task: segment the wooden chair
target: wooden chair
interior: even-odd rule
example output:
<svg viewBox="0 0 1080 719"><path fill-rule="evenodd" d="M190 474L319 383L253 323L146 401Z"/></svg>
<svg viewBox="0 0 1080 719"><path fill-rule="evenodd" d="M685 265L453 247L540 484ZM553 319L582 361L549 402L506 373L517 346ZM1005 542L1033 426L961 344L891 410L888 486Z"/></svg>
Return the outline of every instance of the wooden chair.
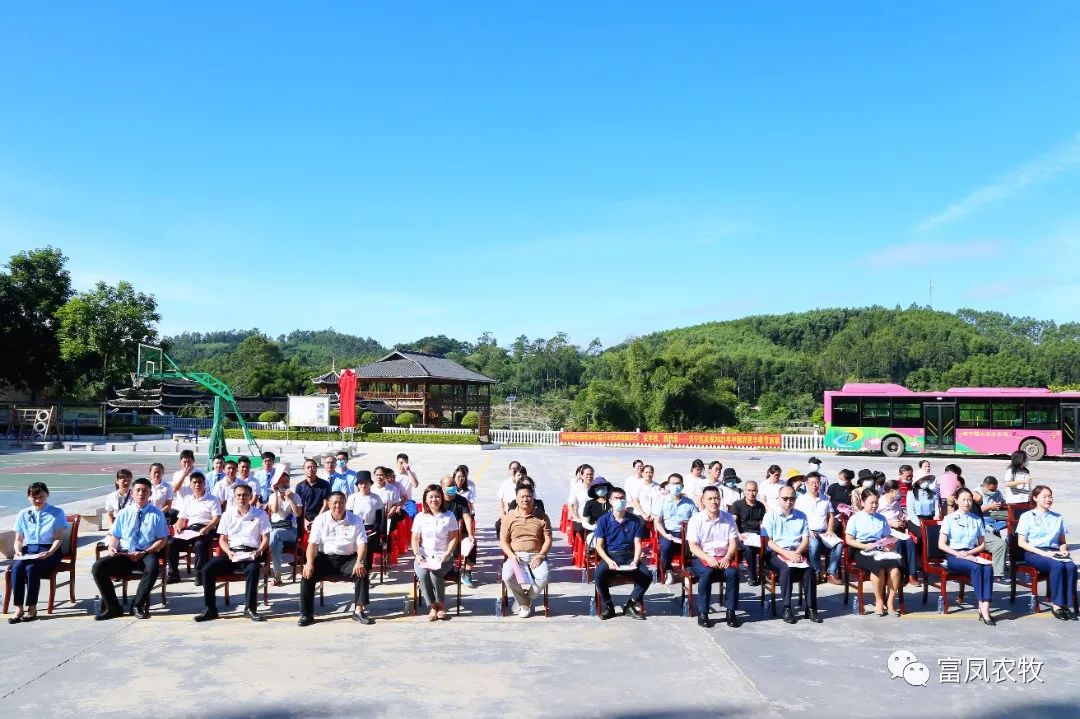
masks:
<svg viewBox="0 0 1080 719"><path fill-rule="evenodd" d="M461 607L461 556L454 557L453 567L447 574L444 579L445 582L456 584L456 604L455 613L460 615ZM413 596L412 609L414 615L418 613L421 601L421 594L419 588L419 580L414 572L412 583Z"/></svg>
<svg viewBox="0 0 1080 719"><path fill-rule="evenodd" d="M506 616L509 602L508 598L509 594L505 582L501 580L502 574L502 568L500 568L500 580L501 594L500 598L502 613L504 617ZM544 617L550 617L549 591L549 584L544 587L543 597ZM507 561L504 557L503 564Z"/></svg>
<svg viewBox="0 0 1080 719"><path fill-rule="evenodd" d="M693 559L686 536L688 522L684 521L681 524L683 541L680 546L679 559L681 572L680 576L681 592L680 605L683 616L696 619L696 605L694 601L694 584L699 580L692 571ZM720 587L719 595L722 600L724 594L726 579L722 577L718 580Z"/></svg>
<svg viewBox="0 0 1080 719"><path fill-rule="evenodd" d="M661 566L660 536L651 523L646 528L647 537L642 540L643 547L648 546L651 550L655 575L658 581L664 581L665 572L671 570L676 577L681 576L688 570L690 565L685 562L685 542L682 543L681 548L673 557L670 567ZM684 533L687 522L681 522Z"/></svg>
<svg viewBox="0 0 1080 719"><path fill-rule="evenodd" d="M940 520L920 520L921 565L924 573L922 603L927 605L931 574L936 577L942 602L943 613L949 613L947 585L948 581L956 581L959 585L958 598L960 602L964 601L966 585L972 582L967 574L949 571L945 563L947 556L938 546L940 534ZM989 560L989 553L983 552L980 556Z"/></svg>
<svg viewBox="0 0 1080 719"><path fill-rule="evenodd" d="M67 586L69 590L69 603L75 605L75 570L78 542L78 533L81 521L81 515L66 515L70 528L65 534L61 544L61 561L52 571L49 576L50 589L46 614L52 614L54 610L56 588L62 586ZM3 603L3 614L8 613L12 589L12 569L9 565L4 571L5 585ZM68 572L68 577L65 581L57 582L58 576L63 572Z"/></svg>
<svg viewBox="0 0 1080 719"><path fill-rule="evenodd" d="M1022 574L1027 577L1026 585L1031 593L1035 613L1041 612L1043 600L1039 598L1038 584L1040 580L1047 580L1047 586L1045 601L1049 602L1051 597L1048 575L1025 561L1024 551L1019 545L1016 529L1020 516L1025 512L1034 508L1034 504L1030 502L1019 503L1007 505L1007 540L1009 563L1010 593L1010 603L1015 603L1018 580L1017 575ZM1080 600L1074 586L1074 612L1080 612Z"/></svg>
<svg viewBox="0 0 1080 719"><path fill-rule="evenodd" d="M861 568L850 556L851 549L845 540L843 544L841 564L844 585L843 604L847 607L849 600L849 594L853 583L857 590L858 614L863 615L865 610L864 589L864 583L870 579L870 574ZM898 599L901 614L906 614L906 602L903 582L901 582ZM841 537L846 537L846 525L849 517L844 517L841 522Z"/></svg>
<svg viewBox="0 0 1080 719"><path fill-rule="evenodd" d="M233 573L221 574L216 577L216 588L224 587L223 595L226 607L231 606L230 584L234 581L246 582L246 575L239 572L231 572ZM265 556L260 570L263 588L263 604L269 606L268 591L268 580L270 572L270 563L269 556ZM221 556L221 547L217 545L212 556Z"/></svg>
<svg viewBox="0 0 1080 719"><path fill-rule="evenodd" d="M159 571L159 578L161 594L161 607L167 607L167 589L166 591L168 569L167 560L167 548L158 553ZM122 587L122 601L126 602L128 598L128 581L141 581L143 575L139 570L125 574L112 576L112 581ZM95 560L99 560L108 546L100 542L95 546ZM170 535L173 530L170 526Z"/></svg>
<svg viewBox="0 0 1080 719"><path fill-rule="evenodd" d="M760 584L760 606L764 611L766 585L770 594L770 611L773 616L777 616L776 605L776 587L780 574L767 563L768 555L767 549L768 539L762 534L758 554L758 561ZM802 582L797 582L798 588L796 603L797 608L803 606L804 591Z"/></svg>

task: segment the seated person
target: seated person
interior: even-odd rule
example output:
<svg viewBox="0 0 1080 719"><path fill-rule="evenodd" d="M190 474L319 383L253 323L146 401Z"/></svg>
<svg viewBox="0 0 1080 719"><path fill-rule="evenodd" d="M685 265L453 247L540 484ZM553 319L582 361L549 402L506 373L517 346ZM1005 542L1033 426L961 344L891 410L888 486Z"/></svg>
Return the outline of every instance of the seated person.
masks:
<svg viewBox="0 0 1080 719"><path fill-rule="evenodd" d="M469 478L469 470L468 466L463 464L456 467L453 474L455 484L458 488L458 494L465 496L472 506L474 505L477 498L477 492L475 482Z"/></svg>
<svg viewBox="0 0 1080 719"><path fill-rule="evenodd" d="M933 488L933 484L935 479L931 474L914 480L906 502L906 513L909 531L915 530L917 532L922 520L932 520L936 518L939 504Z"/></svg>
<svg viewBox="0 0 1080 719"><path fill-rule="evenodd" d="M901 588L902 577L899 558L886 558L878 555L882 540L890 544L891 533L887 519L877 512L879 498L875 489L863 488L857 493L853 492L853 502L859 502L860 509L849 519L845 531L845 542L854 551L853 562L869 574L875 597L875 612L880 616L887 616L890 611L900 614L896 604ZM885 597L886 586L888 590L887 602Z"/></svg>
<svg viewBox="0 0 1080 719"><path fill-rule="evenodd" d="M984 548L982 537L984 533L982 518L972 511L973 501L972 492L966 488L960 488L955 496L957 510L948 515L941 523L938 545L940 550L947 555L946 564L949 571L969 576L978 604L980 619L984 624L994 626L995 622L990 612L993 582L991 566L976 561L976 557Z"/></svg>
<svg viewBox="0 0 1080 719"><path fill-rule="evenodd" d="M167 583L176 583L181 581L179 573L179 555L182 550L191 548L194 555L195 584L201 587L202 579L201 571L209 559L221 512L220 500L206 493L206 479L201 471L193 471L187 480L189 484L180 497L178 504L178 518L174 527L177 536L186 531L196 531L196 536L188 538L172 537L168 540L168 568Z"/></svg>
<svg viewBox="0 0 1080 719"><path fill-rule="evenodd" d="M150 618L149 597L159 572L159 553L165 548L169 533L167 521L160 509L149 503L151 484L148 479L140 478L132 482L132 500L117 514L115 522L107 535L107 555L96 561L91 570L103 606L95 620L107 620L124 615L117 598L111 578L141 572L142 576L133 599L132 614L141 619Z"/></svg>
<svg viewBox="0 0 1080 719"><path fill-rule="evenodd" d="M173 473L171 481L172 488L175 496L179 496L183 490L188 489L190 476L194 470L195 460L194 450L189 449L185 449L180 451L179 462L179 469ZM207 490L209 490L211 485L208 485Z"/></svg>
<svg viewBox="0 0 1080 719"><path fill-rule="evenodd" d="M733 628L739 626L736 611L739 585L738 562L738 530L733 516L720 509L721 497L719 489L715 487L706 487L701 498L706 509L694 514L688 522L686 534L684 538L693 557L692 571L697 578L697 623L706 628L713 626L709 616L712 582L723 579L725 583L726 625Z"/></svg>
<svg viewBox="0 0 1080 719"><path fill-rule="evenodd" d="M262 468L254 473L254 488L260 504L265 503L268 499L279 479L279 474L285 470L275 466L276 460L276 454L270 451L264 451L261 456L263 464Z"/></svg>
<svg viewBox="0 0 1080 719"><path fill-rule="evenodd" d="M330 494L328 511L321 514L313 522L307 545L307 555L301 583L301 615L297 625L304 627L314 623L314 596L317 583L324 577L340 575L353 578L354 583L354 605L353 620L365 625L375 624L367 614L366 607L369 602L369 584L366 559L367 551L367 532L361 517L346 510L347 497L344 493L336 491Z"/></svg>
<svg viewBox="0 0 1080 719"><path fill-rule="evenodd" d="M537 515L546 514L543 500L536 497L536 489L534 480L530 477L524 475L518 483L520 485L524 484L533 490L534 499L533 504L534 510ZM507 514L517 507L516 493L515 498L505 505ZM495 522L495 531L497 537L501 534L501 518Z"/></svg>
<svg viewBox="0 0 1080 719"><path fill-rule="evenodd" d="M735 502L742 498L744 492L737 486L743 481L738 477L734 468L728 467L723 470L722 478L719 487L721 494L721 508L730 514L731 508Z"/></svg>
<svg viewBox="0 0 1080 719"><path fill-rule="evenodd" d="M262 622L266 619L258 613L258 582L269 545L270 521L265 511L253 505L254 491L249 485L236 482L234 486L234 500L222 513L218 527L220 554L209 561L202 570L205 610L194 618L198 623L213 620L219 617L216 605L216 592L217 578L222 575L244 574L246 579L246 604L244 616L253 621Z"/></svg>
<svg viewBox="0 0 1080 719"><path fill-rule="evenodd" d="M210 493L221 503L221 507L223 511L227 508L235 504L236 498L235 487L241 484L246 484L239 479L237 471L237 463L232 460L223 461L223 476L213 486Z"/></svg>
<svg viewBox="0 0 1080 719"><path fill-rule="evenodd" d="M513 507L502 519L499 538L501 548L508 561L504 562L501 578L514 598L513 610L522 618L528 618L532 611L532 599L542 595L550 577L547 556L552 543L552 533L550 521L544 513L536 508L533 488L528 482L520 482ZM526 589L518 579L519 571L515 571L514 562L529 568L531 583Z"/></svg>
<svg viewBox="0 0 1080 719"><path fill-rule="evenodd" d="M302 510L291 487L291 478L287 472L278 473L272 492L265 503L265 510L269 515L271 525L269 545L274 577L273 582L274 586L283 586L281 567L283 560L284 546L297 543L297 518L301 516Z"/></svg>
<svg viewBox="0 0 1080 719"><path fill-rule="evenodd" d="M472 537L469 550L463 558L463 566L461 576L461 581L466 587L474 588L476 584L472 577L471 571L476 562L477 552L475 525L475 518L468 499L457 494L458 488L453 480L453 476L448 474L443 477L441 481L446 509L454 515L458 522L461 541L458 546L459 552L466 543L467 538Z"/></svg>
<svg viewBox="0 0 1080 719"><path fill-rule="evenodd" d="M587 493L590 499L585 503L580 515L581 527L588 533L585 538L586 544L591 547L595 545L593 535L599 519L610 511L609 495L614 487L602 477L598 477L595 483L590 486Z"/></svg>
<svg viewBox="0 0 1080 719"><path fill-rule="evenodd" d="M582 523L581 514L585 504L589 501L588 491L594 482L594 470L589 464L582 464L577 467L574 478L571 483L569 494L566 503L569 519L573 527L574 533L584 539L586 532Z"/></svg>
<svg viewBox="0 0 1080 719"><path fill-rule="evenodd" d="M117 514L131 503L133 498L131 488L133 476L131 471L127 469L118 469L115 475L115 490L106 497L105 504L105 512L108 519L108 524L110 528L115 521Z"/></svg>
<svg viewBox="0 0 1080 719"><path fill-rule="evenodd" d="M610 593L611 580L617 575L631 578L635 586L630 598L624 606L624 613L635 619L646 619L641 604L652 579L651 574L640 566L641 554L641 537L644 525L640 518L627 512L627 502L624 490L615 487L610 490L611 510L599 516L595 531L595 547L599 561L596 568L595 583L601 599L602 609L599 613L601 619L606 620L616 616Z"/></svg>
<svg viewBox="0 0 1080 719"><path fill-rule="evenodd" d="M654 484L655 468L651 465L642 465L642 476L638 479L633 490L627 488L631 511L641 517L646 524L652 523L656 517L655 512L658 508L656 501L658 486Z"/></svg>
<svg viewBox="0 0 1080 719"><path fill-rule="evenodd" d="M853 481L855 476L853 471L845 468L840 470L837 475L838 481L831 483L826 490L826 495L829 499L832 505L833 512L839 514L839 509L842 505L851 506L851 493L854 486Z"/></svg>
<svg viewBox="0 0 1080 719"><path fill-rule="evenodd" d="M684 479L679 473L672 473L661 486L667 489L668 495L661 505L654 524L659 540L658 575L664 577L664 584L671 585L674 580L670 567L675 554L681 551L682 537L682 522L687 521L698 511L695 501L684 495Z"/></svg>
<svg viewBox="0 0 1080 719"><path fill-rule="evenodd" d="M1053 504L1052 490L1046 485L1037 485L1031 491L1031 497L1035 507L1021 515L1016 527L1016 532L1019 546L1024 552L1024 560L1048 576L1048 588L1055 617L1062 620L1078 619L1070 608L1075 606L1075 594L1077 567L1069 555L1065 521L1061 515L1050 510Z"/></svg>
<svg viewBox="0 0 1080 719"><path fill-rule="evenodd" d="M346 511L351 512L361 518L364 522L368 539L370 544L372 537L382 531L379 519L384 509L383 501L372 492L373 479L370 470L357 470L355 484L355 491L349 495L346 504ZM374 552L368 552L369 556Z"/></svg>
<svg viewBox="0 0 1080 719"><path fill-rule="evenodd" d="M791 607L791 594L794 580L800 581L806 600L805 618L817 623L822 621L817 612L816 601L816 567L806 561L809 544L809 527L806 515L794 508L796 493L793 487L784 486L777 495L778 508L770 510L766 515L761 526L763 541L767 541L767 563L779 576L783 606L783 622L793 624L798 622ZM803 567L791 566L800 563L808 565Z"/></svg>
<svg viewBox="0 0 1080 719"><path fill-rule="evenodd" d="M422 510L413 520L411 544L414 556L414 569L425 603L430 607L428 617L430 621L449 619L445 609L445 577L452 570L459 543L459 524L453 513L446 509L442 488L437 483L426 486L422 498Z"/></svg>
<svg viewBox="0 0 1080 719"><path fill-rule="evenodd" d="M404 516L403 501L398 485L392 479L390 471L377 466L373 472L374 484L371 492L378 497L383 504L384 512L384 521L387 522L386 534L393 530Z"/></svg>
<svg viewBox="0 0 1080 719"><path fill-rule="evenodd" d="M1007 514L1005 497L998 488L998 480L992 476L985 476L979 491L973 497L976 505L981 513L985 525L989 529L999 533L1007 529Z"/></svg>
<svg viewBox="0 0 1080 719"><path fill-rule="evenodd" d="M743 498L732 504L732 514L736 521L736 526L742 537L740 551L742 559L746 561L748 569L749 586L758 586L760 582L758 567L759 550L761 539L761 523L766 514L766 508L764 504L757 500L758 484L755 480L748 480L744 489Z"/></svg>
<svg viewBox="0 0 1080 719"><path fill-rule="evenodd" d="M916 586L921 585L916 576L918 567L915 543L907 533L908 519L902 508L899 500L900 484L898 480L888 480L883 483L881 496L879 500L879 512L887 521L890 529L905 535L904 539L897 538L897 547L895 551L900 554L902 559L901 564L902 573L907 575L909 585Z"/></svg>
<svg viewBox="0 0 1080 719"><path fill-rule="evenodd" d="M356 471L348 468L349 453L344 450L340 450L334 455L335 462L329 477L333 491L340 491L347 496L356 491Z"/></svg>
<svg viewBox="0 0 1080 719"><path fill-rule="evenodd" d="M308 458L303 463L304 478L294 489L297 499L297 503L303 510L301 520L303 533L310 531L311 524L318 515L326 510L328 497L332 490L329 482L317 476L318 464L314 459Z"/></svg>
<svg viewBox="0 0 1080 719"><path fill-rule="evenodd" d="M807 517L810 531L809 552L809 562L816 570L819 556L825 553L828 557L828 582L837 585L843 585L840 575L840 564L843 547L842 541L836 534L837 523L831 508L831 502L821 495L821 476L814 470L806 475L806 493L796 499L795 507ZM823 537L834 539L836 543L830 548Z"/></svg>
<svg viewBox="0 0 1080 719"><path fill-rule="evenodd" d="M9 624L36 620L38 597L42 578L50 575L63 558L60 549L66 530L70 527L63 510L48 503L49 491L45 483L35 482L28 486L27 493L30 505L17 514L14 526L14 542L15 552L10 570L13 584L14 616L8 619Z"/></svg>
<svg viewBox="0 0 1080 719"><path fill-rule="evenodd" d="M166 517L170 525L175 523L177 516L177 511L173 508L174 494L170 482L164 482L164 465L156 462L150 465L149 472L149 478L152 485L151 502L160 509Z"/></svg>

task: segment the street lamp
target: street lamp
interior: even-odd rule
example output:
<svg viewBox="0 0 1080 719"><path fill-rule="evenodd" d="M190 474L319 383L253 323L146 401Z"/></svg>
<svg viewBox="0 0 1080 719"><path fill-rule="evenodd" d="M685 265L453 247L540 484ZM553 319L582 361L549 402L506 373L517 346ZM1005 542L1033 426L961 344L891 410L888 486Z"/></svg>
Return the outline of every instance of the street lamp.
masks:
<svg viewBox="0 0 1080 719"><path fill-rule="evenodd" d="M505 397L509 407L509 427L511 432L513 430L512 421L512 414L513 404L517 399L516 395L509 395Z"/></svg>

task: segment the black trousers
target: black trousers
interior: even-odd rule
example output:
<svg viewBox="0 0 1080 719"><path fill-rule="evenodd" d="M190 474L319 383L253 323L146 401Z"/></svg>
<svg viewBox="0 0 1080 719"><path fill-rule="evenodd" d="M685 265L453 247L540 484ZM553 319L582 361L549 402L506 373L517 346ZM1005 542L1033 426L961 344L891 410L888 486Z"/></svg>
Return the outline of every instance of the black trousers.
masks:
<svg viewBox="0 0 1080 719"><path fill-rule="evenodd" d="M179 559L180 552L189 548L193 549L194 561L194 572L200 576L202 567L206 564L210 557L212 546L217 540L216 535L212 534L192 539L177 539L173 537L169 537L167 551L169 573L178 573Z"/></svg>
<svg viewBox="0 0 1080 719"><path fill-rule="evenodd" d="M134 572L142 573L134 598L134 605L149 606L149 598L159 574L159 557L157 553L147 553L140 561L135 561L124 555L104 556L94 563L91 572L103 604L103 609L116 613L122 611L112 583L112 577L128 575Z"/></svg>
<svg viewBox="0 0 1080 719"><path fill-rule="evenodd" d="M798 580L801 584L806 598L806 608L816 609L816 590L817 582L814 564L810 564L809 568L792 568L775 553L770 553L768 561L770 567L778 573L782 596L782 604L785 609L791 606L791 594L794 581Z"/></svg>
<svg viewBox="0 0 1080 719"><path fill-rule="evenodd" d="M357 555L334 555L321 553L316 554L311 580L302 577L300 593L301 614L305 616L314 615L314 595L317 584L323 577L340 575L349 576L353 573L357 559ZM369 575L372 562L372 556L370 552L365 558L364 565L368 572L362 577L354 577L354 603L367 606L369 600Z"/></svg>
<svg viewBox="0 0 1080 719"><path fill-rule="evenodd" d="M245 595L246 609L254 611L258 609L258 587L262 566L262 562L257 559L239 562L233 562L225 554L209 560L202 570L204 602L207 609L216 610L216 585L217 577L227 574L241 573L245 575Z"/></svg>
<svg viewBox="0 0 1080 719"><path fill-rule="evenodd" d="M740 545L739 552L742 558L747 563L749 579L753 581L759 578L758 568L759 548L751 546Z"/></svg>

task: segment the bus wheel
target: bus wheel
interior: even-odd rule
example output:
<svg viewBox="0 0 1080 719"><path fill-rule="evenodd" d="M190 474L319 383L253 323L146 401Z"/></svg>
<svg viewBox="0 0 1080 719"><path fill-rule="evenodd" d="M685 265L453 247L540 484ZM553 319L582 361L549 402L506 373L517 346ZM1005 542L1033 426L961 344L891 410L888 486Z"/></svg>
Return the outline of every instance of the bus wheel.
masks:
<svg viewBox="0 0 1080 719"><path fill-rule="evenodd" d="M1030 438L1025 440L1020 444L1019 449L1027 454L1028 458L1033 461L1041 460L1046 455L1046 448L1043 442L1038 439Z"/></svg>
<svg viewBox="0 0 1080 719"><path fill-rule="evenodd" d="M899 436L889 436L882 440L881 447L883 454L889 457L896 458L903 456L905 452L905 443Z"/></svg>

